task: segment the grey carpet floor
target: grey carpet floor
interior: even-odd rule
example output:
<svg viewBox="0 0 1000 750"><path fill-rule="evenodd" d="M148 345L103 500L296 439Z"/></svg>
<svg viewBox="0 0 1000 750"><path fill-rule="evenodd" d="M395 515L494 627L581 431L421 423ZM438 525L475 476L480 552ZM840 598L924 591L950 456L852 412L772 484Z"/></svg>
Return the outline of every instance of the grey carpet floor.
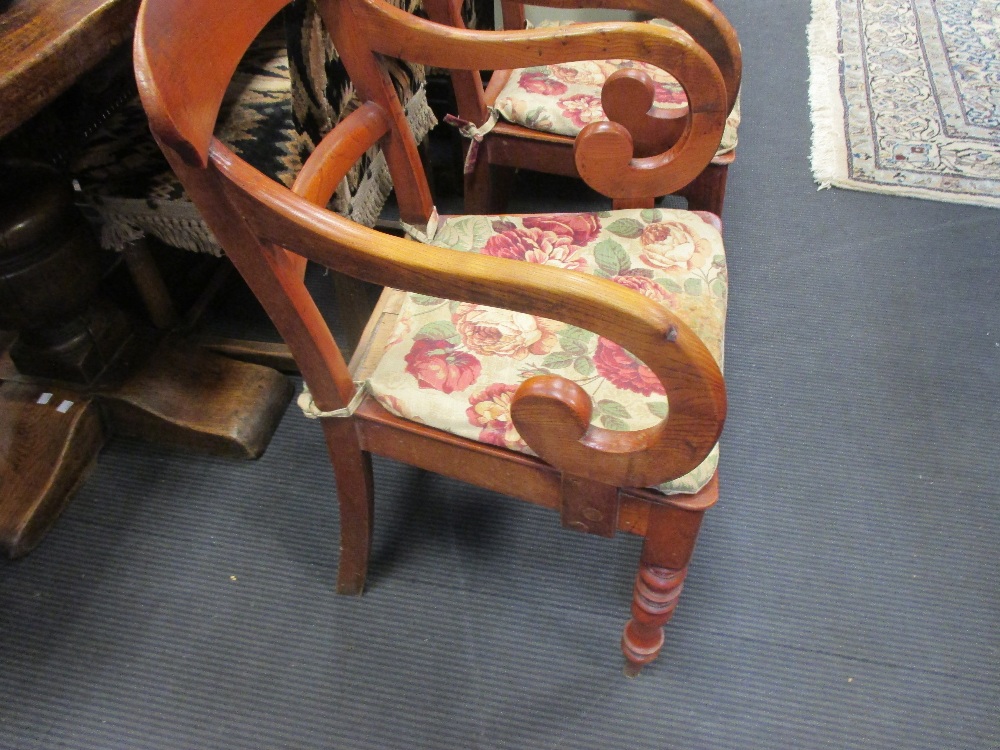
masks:
<svg viewBox="0 0 1000 750"><path fill-rule="evenodd" d="M730 409L722 451L722 499L708 516L662 659L633 681L623 678L618 643L640 545L636 538L594 539L562 531L552 513L387 461L378 461L375 555L369 591L359 600L334 595L338 523L333 481L317 426L290 408L264 458L251 464L184 455L125 440L112 441L83 489L43 544L21 562L0 561L0 748L547 748L713 749L730 748L1000 748L999 497L995 476L1000 454L1000 211L837 190L817 192L809 175L806 36L807 2L728 0L722 5L740 31L746 58L742 141L727 198L726 235L732 290L726 353ZM558 208L573 188L545 180L525 183L536 207Z"/></svg>

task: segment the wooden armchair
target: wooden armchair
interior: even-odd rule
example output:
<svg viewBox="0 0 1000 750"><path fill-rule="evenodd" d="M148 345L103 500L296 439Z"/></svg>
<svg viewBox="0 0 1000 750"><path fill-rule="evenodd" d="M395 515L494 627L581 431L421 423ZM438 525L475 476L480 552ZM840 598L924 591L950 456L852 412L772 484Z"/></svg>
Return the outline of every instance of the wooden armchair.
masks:
<svg viewBox="0 0 1000 750"><path fill-rule="evenodd" d="M155 138L225 250L272 317L295 357L308 387L299 405L320 419L336 477L341 527L338 592L358 595L364 587L373 523L372 453L378 454L556 509L567 528L611 537L618 530L645 536L631 616L622 641L629 671L635 673L657 655L680 592L704 510L717 500L717 442L725 416L725 389L720 369L727 286L723 246L716 217L678 210L637 210L557 215L437 217L406 116L378 56L385 55L443 67L485 68L624 55L669 69L693 95L679 145L653 159L633 160L628 135L619 124L591 124L581 135L576 154L581 174L619 199L643 194L677 163L694 173L712 158L729 110L725 82L710 55L681 33L637 24L490 33L449 29L408 15L378 0L322 0L320 10L364 103L319 143L290 189L260 174L211 134L226 82L252 38L288 0L249 0L238 9L212 0L145 0L138 19L135 59L140 90ZM425 243L384 235L322 208L356 160L378 141L383 147L398 195L402 219ZM350 364L346 363L301 279L307 260L388 287Z"/></svg>
<svg viewBox="0 0 1000 750"><path fill-rule="evenodd" d="M476 213L502 210L515 168L579 177L573 156L573 140L587 123L607 119L624 124L635 138L635 155L641 157L664 152L676 140L683 126L688 97L676 78L642 61L625 60L616 53L615 58L547 65L531 60L522 69L493 70L485 90L480 71L455 70L451 73L458 111L458 121L464 135L478 142L470 146L465 164L465 211ZM531 0L530 4L563 9L594 8L627 10L655 17L654 23L676 24L712 55L726 83L729 118L714 158L699 174L662 183L653 195L678 194L686 198L689 210L704 210L722 216L728 166L734 161L740 113L738 99L742 68L741 53L736 34L724 15L707 0ZM436 22L461 28L460 7L456 0L424 0L430 18ZM505 29L521 29L526 26L524 0L501 0ZM652 196L645 198L645 207L652 207ZM642 101L646 108L635 108L634 101Z"/></svg>

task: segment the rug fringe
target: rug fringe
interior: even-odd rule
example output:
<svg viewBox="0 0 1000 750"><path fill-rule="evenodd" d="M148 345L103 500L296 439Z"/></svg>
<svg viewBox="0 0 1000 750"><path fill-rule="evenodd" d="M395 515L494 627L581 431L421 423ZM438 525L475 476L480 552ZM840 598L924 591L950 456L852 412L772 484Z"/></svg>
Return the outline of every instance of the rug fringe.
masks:
<svg viewBox="0 0 1000 750"><path fill-rule="evenodd" d="M833 186L866 192L925 199L958 204L1000 207L1000 198L995 187L999 178L962 169L961 159L997 160L996 147L982 146L978 136L960 133L942 141L933 141L932 147L950 150L950 169L905 170L905 164L898 172L879 161L884 142L906 137L891 132L882 133L874 122L871 127L876 132L864 132L863 117L847 106L853 90L871 84L862 60L852 61L852 46L865 43L867 28L862 24L860 41L852 39L860 31L853 26L864 19L851 14L862 12L843 0L811 0L811 18L807 31L810 74L809 87L812 133L810 161L813 175L820 190ZM929 71L929 84L933 86L933 71ZM927 136L909 136L918 140ZM870 114L877 120L878 111Z"/></svg>
<svg viewBox="0 0 1000 750"><path fill-rule="evenodd" d="M374 152L369 170L371 177L362 181L355 194L350 200L347 215L351 220L369 227L374 226L393 187L392 181L384 154L378 147ZM427 100L425 84L422 84L405 105L406 116L416 141L420 142L438 122Z"/></svg>
<svg viewBox="0 0 1000 750"><path fill-rule="evenodd" d="M847 160L843 102L840 93L841 69L844 54L840 51L837 31L839 23L836 0L812 0L812 17L807 29L808 51L810 69L809 88L809 101L813 126L811 150L811 162L813 175L819 190L828 189L839 181L847 178Z"/></svg>
<svg viewBox="0 0 1000 750"><path fill-rule="evenodd" d="M171 246L186 250L220 256L222 251L214 237L193 205L188 200L160 201L151 206L148 201L135 199L107 199L98 204L91 204L86 207L96 215L100 231L100 243L103 248L121 252L127 244L151 235Z"/></svg>

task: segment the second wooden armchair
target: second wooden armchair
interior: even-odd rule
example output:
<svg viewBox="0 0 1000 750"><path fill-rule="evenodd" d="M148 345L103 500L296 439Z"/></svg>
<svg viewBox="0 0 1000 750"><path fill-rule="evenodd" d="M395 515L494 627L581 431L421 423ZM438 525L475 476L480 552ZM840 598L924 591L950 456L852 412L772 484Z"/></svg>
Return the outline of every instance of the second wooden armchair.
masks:
<svg viewBox="0 0 1000 750"><path fill-rule="evenodd" d="M493 70L485 89L480 71L453 70L451 74L461 129L467 137L476 139L465 161L465 211L472 213L502 210L516 168L569 176L580 176L572 155L575 138L588 123L610 119L626 126L634 138L635 156L648 156L663 152L679 138L690 94L674 75L640 60L632 60L616 53L606 59L544 64L536 60L516 69ZM712 55L725 81L729 116L714 158L695 176L662 183L653 194L645 198L646 207L652 207L653 197L676 193L686 198L689 210L705 210L722 217L728 167L734 161L740 115L739 104L742 58L736 33L723 14L708 0L530 0L530 5L564 9L615 9L650 16L658 23L681 30ZM463 25L459 0L424 0L430 19L459 29ZM505 29L525 28L525 0L501 0Z"/></svg>
<svg viewBox="0 0 1000 750"><path fill-rule="evenodd" d="M371 454L382 455L555 509L567 528L609 537L620 530L645 537L623 649L632 674L658 655L686 573L703 513L717 499L717 444L727 407L721 365L727 285L725 258L717 218L687 211L635 210L555 215L438 217L400 102L380 63L380 55L468 69L624 55L670 70L693 94L678 145L653 159L632 160L628 135L617 124L594 124L583 130L576 154L581 173L618 200L644 194L660 169L696 174L713 156L728 114L726 85L711 56L680 33L633 23L488 35L422 22L377 0L323 0L319 8L364 103L318 145L290 190L260 174L211 134L225 85L244 49L287 0L248 0L236 8L216 0L144 0L137 27L135 67L153 133L200 211L291 347L309 389L300 404L321 422L337 481L341 529L338 592L356 594L364 588L374 518ZM402 219L424 243L384 235L321 208L355 161L377 141L383 145L398 195ZM345 362L302 280L307 259L387 288L352 363Z"/></svg>

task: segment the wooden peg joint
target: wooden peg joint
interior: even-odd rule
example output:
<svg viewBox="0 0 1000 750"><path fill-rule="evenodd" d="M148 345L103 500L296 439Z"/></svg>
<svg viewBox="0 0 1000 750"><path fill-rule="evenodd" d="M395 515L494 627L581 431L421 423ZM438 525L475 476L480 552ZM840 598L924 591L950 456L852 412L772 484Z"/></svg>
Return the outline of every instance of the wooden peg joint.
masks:
<svg viewBox="0 0 1000 750"><path fill-rule="evenodd" d="M613 536L617 528L619 507L618 488L571 475L564 474L562 478L561 493L561 517L563 526L570 529L609 538Z"/></svg>

